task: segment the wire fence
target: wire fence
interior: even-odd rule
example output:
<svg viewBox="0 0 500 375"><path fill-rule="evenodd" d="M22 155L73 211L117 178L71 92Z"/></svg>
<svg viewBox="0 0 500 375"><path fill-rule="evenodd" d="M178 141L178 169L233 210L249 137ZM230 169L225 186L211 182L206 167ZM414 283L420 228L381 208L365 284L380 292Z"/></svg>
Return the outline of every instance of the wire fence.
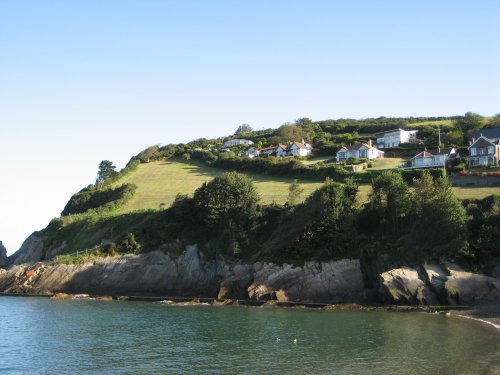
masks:
<svg viewBox="0 0 500 375"><path fill-rule="evenodd" d="M84 254L86 255L95 251L101 248L101 245L97 245L91 248L87 248L84 250L77 250L76 252L67 254L56 255L55 259L57 263L61 257L77 257Z"/></svg>

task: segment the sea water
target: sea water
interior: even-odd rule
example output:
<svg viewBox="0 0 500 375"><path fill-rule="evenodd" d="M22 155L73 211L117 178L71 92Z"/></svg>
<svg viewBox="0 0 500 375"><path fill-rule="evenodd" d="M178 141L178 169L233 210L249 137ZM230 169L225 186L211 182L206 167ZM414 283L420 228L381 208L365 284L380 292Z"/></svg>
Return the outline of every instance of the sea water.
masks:
<svg viewBox="0 0 500 375"><path fill-rule="evenodd" d="M45 298L0 297L0 374L83 374L121 373L134 374L149 373L194 374L476 374L494 374L500 372L500 331L479 322L457 318L418 313L324 311L311 309L193 306L176 306L145 302L72 300L53 301Z"/></svg>

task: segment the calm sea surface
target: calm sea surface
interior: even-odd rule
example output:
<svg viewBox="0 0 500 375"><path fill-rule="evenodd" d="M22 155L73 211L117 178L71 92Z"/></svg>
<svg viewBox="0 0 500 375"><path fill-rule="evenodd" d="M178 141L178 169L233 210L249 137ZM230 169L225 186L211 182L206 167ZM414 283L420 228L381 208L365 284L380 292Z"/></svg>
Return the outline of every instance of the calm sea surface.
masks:
<svg viewBox="0 0 500 375"><path fill-rule="evenodd" d="M333 312L293 309L268 309L249 307L171 306L155 303L139 302L66 300L54 301L43 298L0 297L0 374L18 373L37 374L114 373L231 374L483 374L500 373L500 331L477 322L427 314L364 312Z"/></svg>

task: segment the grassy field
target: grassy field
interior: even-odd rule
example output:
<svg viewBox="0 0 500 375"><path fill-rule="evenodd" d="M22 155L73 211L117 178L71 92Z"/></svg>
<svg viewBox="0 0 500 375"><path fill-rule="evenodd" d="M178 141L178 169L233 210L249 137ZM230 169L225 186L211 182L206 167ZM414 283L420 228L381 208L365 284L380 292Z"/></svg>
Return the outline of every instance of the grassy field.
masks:
<svg viewBox="0 0 500 375"><path fill-rule="evenodd" d="M169 207L178 193L192 195L197 188L207 181L226 172L222 170L192 163L187 163L180 161L160 161L151 163L139 165L138 169L129 174L115 183L116 186L125 183L135 183L138 188L133 198L116 213L128 212L143 209L158 209L162 205ZM293 179L281 178L257 174L246 173L253 180L261 198L261 202L266 204L274 202L282 204L286 202L288 193L288 188ZM481 198L493 194L500 194L500 187L454 187L453 190L458 197L463 199L474 198ZM298 180L304 190L301 198L305 199L311 192L320 187L323 183L304 180ZM370 185L360 185L358 199L361 204L366 201L370 190ZM401 160L384 159L379 161L385 161L377 169L389 168L391 164L399 164Z"/></svg>
<svg viewBox="0 0 500 375"><path fill-rule="evenodd" d="M162 203L168 208L179 193L192 195L195 190L204 183L225 172L226 171L192 163L186 163L178 161L161 161L139 165L138 169L116 182L115 186L124 183L133 183L139 186L134 196L125 206L121 208L119 212L126 212L141 209L158 209ZM264 175L247 173L254 183L263 203L285 203L287 198L289 185L294 181L292 179L272 177ZM298 180L304 190L303 199L323 184L317 182Z"/></svg>
<svg viewBox="0 0 500 375"><path fill-rule="evenodd" d="M335 158L335 155L331 155L329 156L324 156L314 157L310 159L308 159L302 160L303 163L307 165L315 164L319 162L324 161Z"/></svg>
<svg viewBox="0 0 500 375"><path fill-rule="evenodd" d="M410 124L409 124L404 128L410 129L414 128L418 128L420 126L438 126L438 125L442 127L451 127L452 125L452 120L440 120L436 121L429 121L421 122Z"/></svg>
<svg viewBox="0 0 500 375"><path fill-rule="evenodd" d="M367 170L381 170L398 168L400 166L405 163L405 159L401 158L384 158L380 159L377 159L372 161L372 162L373 167Z"/></svg>

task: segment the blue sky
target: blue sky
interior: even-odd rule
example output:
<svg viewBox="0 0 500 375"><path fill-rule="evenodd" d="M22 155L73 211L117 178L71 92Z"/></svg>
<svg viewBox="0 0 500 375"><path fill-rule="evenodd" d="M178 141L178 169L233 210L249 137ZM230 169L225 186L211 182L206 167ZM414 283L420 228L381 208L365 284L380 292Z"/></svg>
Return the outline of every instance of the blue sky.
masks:
<svg viewBox="0 0 500 375"><path fill-rule="evenodd" d="M257 129L277 126L305 115L315 120L344 117L413 116L455 115L471 111L486 115L500 113L500 1L169 1L85 0L77 1L1 0L0 8L0 238L12 253L28 234L43 227L62 210L70 195L93 181L99 161L107 158L122 168L132 155L152 144L188 141L197 138L231 134L242 123L248 123Z"/></svg>

